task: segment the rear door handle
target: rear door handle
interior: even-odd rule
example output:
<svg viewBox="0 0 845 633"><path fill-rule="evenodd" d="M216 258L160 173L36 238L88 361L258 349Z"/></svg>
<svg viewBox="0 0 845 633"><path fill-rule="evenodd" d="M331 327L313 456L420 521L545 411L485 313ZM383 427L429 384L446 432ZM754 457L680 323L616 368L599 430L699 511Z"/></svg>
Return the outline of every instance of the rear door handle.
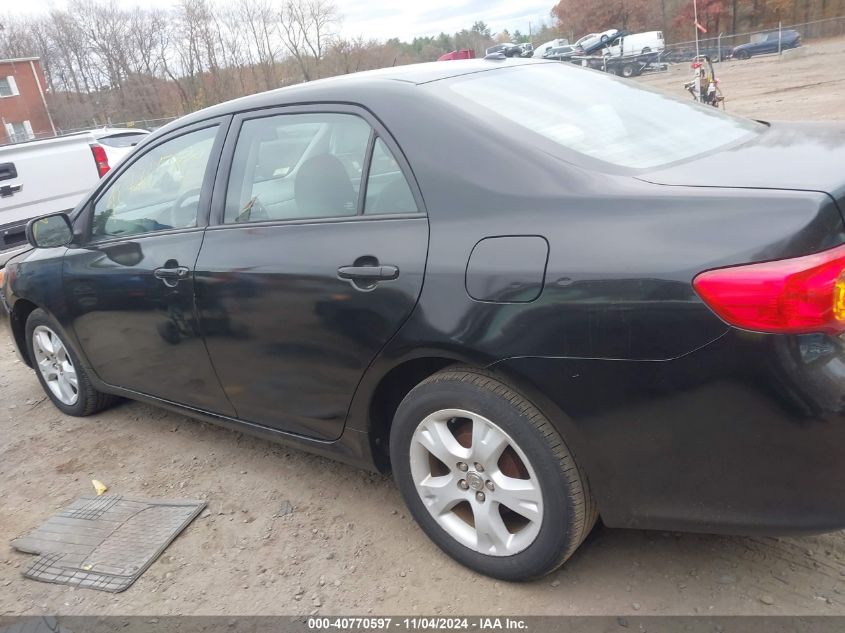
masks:
<svg viewBox="0 0 845 633"><path fill-rule="evenodd" d="M391 265L376 265L374 266L343 266L337 269L338 276L342 279L365 281L381 281L398 279L399 271L398 267Z"/></svg>
<svg viewBox="0 0 845 633"><path fill-rule="evenodd" d="M163 281L168 287L174 287L179 281L187 279L190 274L190 269L183 266L178 266L174 267L168 267L158 268L153 271L153 274L155 278Z"/></svg>

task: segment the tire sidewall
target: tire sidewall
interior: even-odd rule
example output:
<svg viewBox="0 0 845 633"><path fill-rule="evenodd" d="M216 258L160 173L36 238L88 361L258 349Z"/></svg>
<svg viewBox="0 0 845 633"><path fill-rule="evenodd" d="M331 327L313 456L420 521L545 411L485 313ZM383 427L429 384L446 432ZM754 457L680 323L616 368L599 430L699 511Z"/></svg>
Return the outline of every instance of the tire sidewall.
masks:
<svg viewBox="0 0 845 633"><path fill-rule="evenodd" d="M528 580L542 576L558 567L573 538L572 504L567 492L568 484L561 474L558 462L547 441L522 413L504 399L479 386L456 380L439 380L417 386L401 403L395 416L390 439L390 452L394 477L411 512L422 528L442 550L463 564L484 574L504 580ZM431 515L420 498L411 476L409 455L412 437L419 423L432 412L447 408L465 409L484 416L506 431L528 458L540 482L544 509L543 521L537 537L529 547L512 556L500 557L481 554L461 544L446 532Z"/></svg>
<svg viewBox="0 0 845 633"><path fill-rule="evenodd" d="M25 327L27 351L32 362L34 371L45 393L59 410L68 415L79 416L84 414L89 394L87 393L88 383L83 374L85 370L81 364L78 356L68 341L68 337L58 323L43 310L37 309L29 316ZM33 342L33 332L37 326L44 326L53 331L55 335L59 337L66 350L77 373L77 399L73 405L67 405L56 398L48 386L36 364Z"/></svg>

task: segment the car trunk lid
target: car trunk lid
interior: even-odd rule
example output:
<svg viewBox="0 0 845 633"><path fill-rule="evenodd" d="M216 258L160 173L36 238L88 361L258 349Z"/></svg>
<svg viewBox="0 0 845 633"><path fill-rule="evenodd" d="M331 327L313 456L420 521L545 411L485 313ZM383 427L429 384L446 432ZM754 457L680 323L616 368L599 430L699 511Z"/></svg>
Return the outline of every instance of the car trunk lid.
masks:
<svg viewBox="0 0 845 633"><path fill-rule="evenodd" d="M734 147L706 154L694 159L640 174L638 179L659 185L801 190L823 192L828 194L836 200L841 211L845 212L845 123L787 123L771 123L768 129L751 140Z"/></svg>

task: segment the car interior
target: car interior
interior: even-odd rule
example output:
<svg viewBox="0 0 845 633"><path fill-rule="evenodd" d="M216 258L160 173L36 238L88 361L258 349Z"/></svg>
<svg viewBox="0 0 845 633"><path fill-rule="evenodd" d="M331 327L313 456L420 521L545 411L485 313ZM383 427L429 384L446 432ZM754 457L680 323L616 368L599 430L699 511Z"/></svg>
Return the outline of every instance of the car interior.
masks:
<svg viewBox="0 0 845 633"><path fill-rule="evenodd" d="M356 215L367 151L373 129L362 119L354 115L325 114L280 115L247 120L242 124L229 178L224 219L226 223L286 220ZM213 142L215 128L208 128L164 143L144 155L114 182L96 205L92 232L95 239L131 235L155 231L196 226L200 189ZM369 214L415 213L418 205L393 154L381 138L375 138L365 197L365 212Z"/></svg>
<svg viewBox="0 0 845 633"><path fill-rule="evenodd" d="M283 115L247 121L242 127L229 182L226 209L226 222L268 221L326 217L350 216L356 214L366 153L372 130L363 120L353 115L334 114L304 115ZM381 139L376 139L366 192L366 213L401 213L416 212L416 204L397 162Z"/></svg>

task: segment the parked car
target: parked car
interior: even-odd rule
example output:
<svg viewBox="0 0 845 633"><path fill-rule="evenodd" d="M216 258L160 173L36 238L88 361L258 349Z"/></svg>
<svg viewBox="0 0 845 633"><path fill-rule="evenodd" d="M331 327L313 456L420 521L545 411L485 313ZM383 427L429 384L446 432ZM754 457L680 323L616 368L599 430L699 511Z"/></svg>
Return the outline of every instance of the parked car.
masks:
<svg viewBox="0 0 845 633"><path fill-rule="evenodd" d="M60 211L69 212L111 167L105 150L90 133L84 133L52 138L22 142L0 147L0 268L4 263L9 250L26 244L25 227L27 222L34 217Z"/></svg>
<svg viewBox="0 0 845 633"><path fill-rule="evenodd" d="M601 73L541 60L474 60L387 68L257 94L190 114L158 130L101 181L73 212L32 220L26 232L34 249L9 261L0 288L13 342L55 406L66 415L89 416L124 396L383 472L391 470L407 505L425 533L448 554L478 572L513 581L550 573L572 554L601 515L606 526L736 533L796 533L835 530L845 527L845 345L845 221L845 125L758 122L728 115Z"/></svg>
<svg viewBox="0 0 845 633"><path fill-rule="evenodd" d="M543 59L566 60L570 59L573 55L577 55L583 51L579 48L572 45L567 45L563 46L548 49L543 55Z"/></svg>
<svg viewBox="0 0 845 633"><path fill-rule="evenodd" d="M736 59L743 60L749 59L753 55L772 53L800 46L800 35L797 31L790 29L780 31L773 31L754 35L751 42L734 47L731 52L731 56Z"/></svg>
<svg viewBox="0 0 845 633"><path fill-rule="evenodd" d="M105 127L91 130L91 134L95 139L104 149L110 165L113 167L127 156L137 144L151 133L147 130L139 128L118 128Z"/></svg>
<svg viewBox="0 0 845 633"><path fill-rule="evenodd" d="M544 57L547 53L549 51L554 48L558 48L570 45L569 40L565 38L557 38L559 39L552 40L534 48L532 56L536 58Z"/></svg>
<svg viewBox="0 0 845 633"><path fill-rule="evenodd" d="M492 55L497 53L501 53L508 57L520 57L523 53L523 49L520 44L512 43L501 43L487 48L485 52L486 55Z"/></svg>
<svg viewBox="0 0 845 633"><path fill-rule="evenodd" d="M613 56L643 55L651 53L660 53L666 48L662 31L651 31L651 32L619 34L609 42L606 48L608 55Z"/></svg>
<svg viewBox="0 0 845 633"><path fill-rule="evenodd" d="M610 29L603 32L597 33L591 33L581 37L575 42L575 46L579 47L588 52L602 45L605 45L617 37L622 32L617 29Z"/></svg>
<svg viewBox="0 0 845 633"><path fill-rule="evenodd" d="M521 50L521 57L525 57L528 58L533 57L534 49L533 44L526 42L518 44Z"/></svg>

